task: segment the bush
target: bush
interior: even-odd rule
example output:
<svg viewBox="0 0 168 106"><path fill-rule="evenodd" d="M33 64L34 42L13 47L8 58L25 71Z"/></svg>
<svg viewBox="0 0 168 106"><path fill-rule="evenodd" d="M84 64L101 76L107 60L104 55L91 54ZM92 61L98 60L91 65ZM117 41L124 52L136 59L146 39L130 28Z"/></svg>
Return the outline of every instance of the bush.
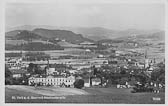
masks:
<svg viewBox="0 0 168 106"><path fill-rule="evenodd" d="M83 87L84 87L84 80L83 79L79 79L74 82L74 87L80 89Z"/></svg>
<svg viewBox="0 0 168 106"><path fill-rule="evenodd" d="M11 78L5 78L5 85L11 85L13 82Z"/></svg>

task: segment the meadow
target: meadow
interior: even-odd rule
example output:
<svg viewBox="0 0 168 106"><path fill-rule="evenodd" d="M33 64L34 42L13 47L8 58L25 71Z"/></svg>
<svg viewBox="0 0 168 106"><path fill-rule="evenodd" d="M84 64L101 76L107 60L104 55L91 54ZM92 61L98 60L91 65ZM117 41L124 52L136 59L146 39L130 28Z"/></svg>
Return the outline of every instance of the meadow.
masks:
<svg viewBox="0 0 168 106"><path fill-rule="evenodd" d="M131 89L118 89L113 87L111 88L101 88L95 87L89 88L85 88L81 90L76 90L79 92L84 92L81 94L82 93L78 93L71 95L66 95L64 91L61 91L63 90L52 92L57 94L64 93L63 95L51 96L46 96L47 97L57 97L57 99L52 99L54 98L48 99L12 99L12 96L18 97L16 96L23 97L29 97L33 96L34 97L38 97L45 96L40 94L34 93L24 90L13 89L6 87L5 90L5 102L8 103L93 103L98 104L96 103L111 104L164 104L165 102L165 93L163 92L157 94L153 93L130 93ZM74 91L75 88L58 88L61 89L68 90L70 94L70 91ZM57 88L56 88L54 89L59 89ZM63 97L61 98L58 97ZM158 99L159 97L159 101ZM157 100L154 100L155 99Z"/></svg>

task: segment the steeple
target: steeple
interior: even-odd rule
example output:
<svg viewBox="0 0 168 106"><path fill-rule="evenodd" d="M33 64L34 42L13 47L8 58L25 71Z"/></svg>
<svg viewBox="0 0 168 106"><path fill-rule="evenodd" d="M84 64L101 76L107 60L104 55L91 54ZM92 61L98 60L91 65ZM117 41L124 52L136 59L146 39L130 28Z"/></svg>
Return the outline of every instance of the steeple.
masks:
<svg viewBox="0 0 168 106"><path fill-rule="evenodd" d="M147 48L145 51L145 63L144 68L148 68L149 66L149 61L147 55Z"/></svg>
<svg viewBox="0 0 168 106"><path fill-rule="evenodd" d="M145 51L145 59L149 58L147 56L147 48Z"/></svg>

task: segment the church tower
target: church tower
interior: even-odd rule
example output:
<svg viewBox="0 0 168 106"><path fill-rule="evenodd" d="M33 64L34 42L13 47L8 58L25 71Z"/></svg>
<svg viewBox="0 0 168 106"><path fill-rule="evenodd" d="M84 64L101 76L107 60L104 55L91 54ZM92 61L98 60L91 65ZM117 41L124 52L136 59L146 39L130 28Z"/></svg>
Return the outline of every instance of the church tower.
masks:
<svg viewBox="0 0 168 106"><path fill-rule="evenodd" d="M149 60L147 56L147 50L145 50L145 63L144 68L148 68L149 66Z"/></svg>

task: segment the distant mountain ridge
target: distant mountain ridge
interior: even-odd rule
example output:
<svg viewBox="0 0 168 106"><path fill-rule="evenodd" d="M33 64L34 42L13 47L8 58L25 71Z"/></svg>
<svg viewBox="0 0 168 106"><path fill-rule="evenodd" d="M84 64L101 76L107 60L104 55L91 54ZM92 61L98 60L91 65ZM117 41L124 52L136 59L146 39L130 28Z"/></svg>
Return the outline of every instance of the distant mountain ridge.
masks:
<svg viewBox="0 0 168 106"><path fill-rule="evenodd" d="M143 40L147 39L160 41L165 42L165 31L159 31L159 32L147 34L143 34L128 36L121 37L114 39L104 39L97 41L101 43L106 43L113 42L114 43L128 41L135 41L135 39L138 40Z"/></svg>
<svg viewBox="0 0 168 106"><path fill-rule="evenodd" d="M165 40L165 31L158 31L160 32L152 33L147 35L147 34L140 35L137 37L142 38L146 38L158 40Z"/></svg>
<svg viewBox="0 0 168 106"><path fill-rule="evenodd" d="M6 31L11 30L28 30L32 31L36 29L43 28L41 29L56 30L68 30L80 35L80 34L84 37L92 40L97 41L104 39L111 39L122 38L134 35L143 36L147 36L154 33L156 33L162 31L157 29L151 30L143 30L135 29L119 30L114 30L101 27L60 27L56 26L40 25L25 25L23 26L16 27L10 28L6 28Z"/></svg>

